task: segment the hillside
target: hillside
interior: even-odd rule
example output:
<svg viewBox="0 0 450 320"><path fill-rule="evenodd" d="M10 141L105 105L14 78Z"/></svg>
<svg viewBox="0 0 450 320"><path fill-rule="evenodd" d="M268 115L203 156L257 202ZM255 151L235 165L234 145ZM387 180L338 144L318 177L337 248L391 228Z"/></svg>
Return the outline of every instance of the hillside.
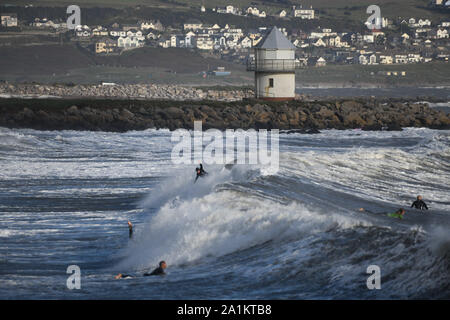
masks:
<svg viewBox="0 0 450 320"><path fill-rule="evenodd" d="M280 8L290 8L294 5L308 7L312 6L320 11L318 13L324 17L335 18L343 17L355 19L367 18L365 11L369 5L376 4L381 7L383 15L390 18L403 17L423 17L440 19L448 16L448 12L430 10L427 6L431 0L379 0L375 2L372 0L265 0L230 0L226 2L219 0L169 0L167 1L159 0L79 0L76 3L82 7L112 7L116 8L133 7L140 5L152 7L179 9L194 8L199 8L203 3L208 8L223 6L230 4L243 8L255 5L269 13L275 13ZM70 0L37 0L32 3L36 6L66 6L72 4ZM19 4L26 4L30 1L24 0L14 1Z"/></svg>
<svg viewBox="0 0 450 320"><path fill-rule="evenodd" d="M33 81L45 83L57 82L74 83L96 83L100 81L108 81L132 83L137 82L157 82L178 83L182 82L207 83L211 80L201 78L199 72L213 70L221 66L232 72L232 77L217 79L219 83L236 82L246 82L252 76L246 73L244 66L232 64L225 61L213 58L205 58L197 52L186 49L174 48L165 49L145 47L125 52L121 55L109 56L98 56L74 45L66 44L64 45L35 45L16 47L5 46L0 48L0 67L1 73L0 80L27 82Z"/></svg>

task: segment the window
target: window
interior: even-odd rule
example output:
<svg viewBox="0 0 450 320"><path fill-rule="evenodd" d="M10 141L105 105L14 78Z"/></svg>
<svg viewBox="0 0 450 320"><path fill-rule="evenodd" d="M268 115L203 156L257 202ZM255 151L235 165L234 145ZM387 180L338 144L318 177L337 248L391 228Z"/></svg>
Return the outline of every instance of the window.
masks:
<svg viewBox="0 0 450 320"><path fill-rule="evenodd" d="M272 88L274 87L274 79L273 78L269 78L269 87Z"/></svg>

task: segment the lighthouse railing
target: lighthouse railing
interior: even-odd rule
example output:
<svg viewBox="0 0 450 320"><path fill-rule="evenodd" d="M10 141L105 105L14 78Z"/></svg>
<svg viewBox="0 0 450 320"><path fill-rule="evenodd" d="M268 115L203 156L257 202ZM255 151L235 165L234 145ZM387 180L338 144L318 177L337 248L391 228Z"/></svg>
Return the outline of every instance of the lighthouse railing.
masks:
<svg viewBox="0 0 450 320"><path fill-rule="evenodd" d="M256 60L252 59L247 61L247 71L268 72L293 72L300 67L300 62L292 59L267 59L255 61Z"/></svg>

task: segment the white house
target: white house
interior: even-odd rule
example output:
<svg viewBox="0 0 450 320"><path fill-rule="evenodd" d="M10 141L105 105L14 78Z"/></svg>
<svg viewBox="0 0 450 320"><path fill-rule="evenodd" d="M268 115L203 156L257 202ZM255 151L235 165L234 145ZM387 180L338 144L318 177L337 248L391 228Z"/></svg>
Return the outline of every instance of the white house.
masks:
<svg viewBox="0 0 450 320"><path fill-rule="evenodd" d="M171 43L170 39L162 39L158 41L158 45L163 48L170 48Z"/></svg>
<svg viewBox="0 0 450 320"><path fill-rule="evenodd" d="M430 26L431 26L431 21L428 19L419 19L418 24L419 27Z"/></svg>
<svg viewBox="0 0 450 320"><path fill-rule="evenodd" d="M358 60L359 64L366 65L374 65L378 64L377 61L377 56L374 54L367 53L365 54L361 54L358 58Z"/></svg>
<svg viewBox="0 0 450 320"><path fill-rule="evenodd" d="M337 36L337 33L332 31L331 29L322 29L321 32L311 32L309 36L310 39L316 39L326 37Z"/></svg>
<svg viewBox="0 0 450 320"><path fill-rule="evenodd" d="M359 63L359 64L366 65L368 64L368 61L367 56L363 55L360 55L358 59Z"/></svg>
<svg viewBox="0 0 450 320"><path fill-rule="evenodd" d="M164 29L164 28L160 21L141 21L140 25L140 29L143 30L150 30L163 31Z"/></svg>
<svg viewBox="0 0 450 320"><path fill-rule="evenodd" d="M436 32L436 38L439 39L445 39L449 38L449 35L448 30L444 29L438 29Z"/></svg>
<svg viewBox="0 0 450 320"><path fill-rule="evenodd" d="M189 21L183 24L184 31L185 30L193 30L195 31L201 29L203 25L201 22L197 21Z"/></svg>
<svg viewBox="0 0 450 320"><path fill-rule="evenodd" d="M323 67L327 65L325 64L327 64L325 59L322 57L320 57L316 62L316 67Z"/></svg>
<svg viewBox="0 0 450 320"><path fill-rule="evenodd" d="M313 46L318 47L326 47L326 45L325 41L321 38L317 39L314 43L313 41Z"/></svg>
<svg viewBox="0 0 450 320"><path fill-rule="evenodd" d="M288 15L287 14L286 10L281 10L278 14L280 18L284 18Z"/></svg>
<svg viewBox="0 0 450 320"><path fill-rule="evenodd" d="M246 37L242 39L240 43L240 47L244 49L247 48L251 48L252 46L252 40L248 37Z"/></svg>
<svg viewBox="0 0 450 320"><path fill-rule="evenodd" d="M225 9L226 9L226 13L229 14L237 14L238 10L238 8L235 8L235 7L231 5L227 5Z"/></svg>
<svg viewBox="0 0 450 320"><path fill-rule="evenodd" d="M214 46L214 41L212 38L208 37L197 37L196 40L196 47L201 50L212 50Z"/></svg>
<svg viewBox="0 0 450 320"><path fill-rule="evenodd" d="M77 37L86 38L91 36L92 34L91 30L90 29L87 25L79 25L75 27L75 30L74 30Z"/></svg>
<svg viewBox="0 0 450 320"><path fill-rule="evenodd" d="M246 13L250 15L259 16L260 14L259 9L256 7L249 7L246 9Z"/></svg>
<svg viewBox="0 0 450 320"><path fill-rule="evenodd" d="M411 63L418 63L422 62L423 59L420 54L408 54L408 62Z"/></svg>
<svg viewBox="0 0 450 320"><path fill-rule="evenodd" d="M116 37L126 37L127 35L126 31L117 29L114 29L109 31L110 36L115 38Z"/></svg>
<svg viewBox="0 0 450 320"><path fill-rule="evenodd" d="M1 26L6 27L17 27L18 25L18 21L17 14L15 13L2 13L0 17L1 21Z"/></svg>
<svg viewBox="0 0 450 320"><path fill-rule="evenodd" d="M315 17L315 12L312 8L311 6L311 9L302 9L304 8L297 9L294 5L293 10L293 16L296 17L303 19L309 19L307 20L314 19Z"/></svg>
<svg viewBox="0 0 450 320"><path fill-rule="evenodd" d="M119 37L117 41L117 46L120 48L128 49L129 48L135 48L143 46L143 43L140 41L135 37L130 37L126 36L128 37Z"/></svg>
<svg viewBox="0 0 450 320"><path fill-rule="evenodd" d="M175 47L180 47L180 44L181 36L177 35L171 35L170 40L170 47L172 47L177 48Z"/></svg>
<svg viewBox="0 0 450 320"><path fill-rule="evenodd" d="M406 55L395 55L395 63L398 64L407 64L408 62L408 56Z"/></svg>
<svg viewBox="0 0 450 320"><path fill-rule="evenodd" d="M368 34L370 35L364 35L363 37L363 41L367 43L374 43L375 41L375 36L372 34Z"/></svg>
<svg viewBox="0 0 450 320"><path fill-rule="evenodd" d="M380 57L380 64L393 64L393 58L392 56L382 55Z"/></svg>
<svg viewBox="0 0 450 320"><path fill-rule="evenodd" d="M138 30L129 30L126 32L126 36L131 37L142 38L143 40L143 36L142 31Z"/></svg>
<svg viewBox="0 0 450 320"><path fill-rule="evenodd" d="M190 31L189 32L185 34L185 38L184 41L185 47L190 48L195 47L196 45L195 39L196 35L194 32Z"/></svg>
<svg viewBox="0 0 450 320"><path fill-rule="evenodd" d="M107 37L109 35L109 31L105 28L101 26L95 27L97 28L92 29L92 35L98 37Z"/></svg>

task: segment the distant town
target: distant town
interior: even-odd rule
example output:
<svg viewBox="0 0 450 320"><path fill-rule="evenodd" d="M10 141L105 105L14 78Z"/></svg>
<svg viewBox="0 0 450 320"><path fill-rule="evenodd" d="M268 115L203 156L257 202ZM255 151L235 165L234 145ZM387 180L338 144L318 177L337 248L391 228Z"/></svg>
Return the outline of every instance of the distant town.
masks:
<svg viewBox="0 0 450 320"><path fill-rule="evenodd" d="M66 21L49 19L43 16L36 16L31 21L22 19L18 14L13 12L1 14L1 32L30 32L42 30L57 34L98 55L119 55L123 52L143 47L180 48L189 48L212 53L224 60L245 64L251 56L251 49L259 43L270 27L247 28L237 25L206 24L202 20L202 15L211 12L218 14L266 19L269 15L283 21L291 19L312 20L321 20L320 16L313 7L300 7L281 8L275 13L270 15L257 7L237 8L231 4L224 7L207 8L203 6L198 8L198 18L183 21L182 26L164 25L158 20L140 20L130 24L111 23L110 25L77 25L74 30L68 30ZM312 66L321 67L331 64L354 64L369 65L414 64L427 63L433 61L449 61L449 42L450 20L434 21L420 16L398 19L382 18L380 30L365 28L366 32L345 32L336 28L323 26L307 31L297 28L279 28L297 48L296 61L300 66ZM449 8L450 2L434 0L433 6ZM226 76L226 70L217 70Z"/></svg>

